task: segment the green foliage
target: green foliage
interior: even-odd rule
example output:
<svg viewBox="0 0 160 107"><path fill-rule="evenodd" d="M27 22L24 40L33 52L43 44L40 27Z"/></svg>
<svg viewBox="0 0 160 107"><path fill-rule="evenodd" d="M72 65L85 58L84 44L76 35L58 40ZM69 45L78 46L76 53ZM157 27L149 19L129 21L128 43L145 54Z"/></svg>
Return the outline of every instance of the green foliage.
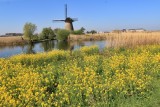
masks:
<svg viewBox="0 0 160 107"><path fill-rule="evenodd" d="M64 29L61 29L57 31L57 38L58 40L63 41L67 40L68 37L70 33L69 31Z"/></svg>
<svg viewBox="0 0 160 107"><path fill-rule="evenodd" d="M94 34L98 32L96 30L92 30L90 31L85 32L88 34L89 33Z"/></svg>
<svg viewBox="0 0 160 107"><path fill-rule="evenodd" d="M43 28L41 35L40 33L40 38L43 39L54 39L56 35L55 35L54 31L50 28Z"/></svg>
<svg viewBox="0 0 160 107"><path fill-rule="evenodd" d="M39 38L38 34L34 34L32 37L32 40L35 41L39 40Z"/></svg>
<svg viewBox="0 0 160 107"><path fill-rule="evenodd" d="M91 46L89 47L84 47L80 48L80 53L85 53L83 54L89 55L98 54L99 52L99 48L96 46Z"/></svg>
<svg viewBox="0 0 160 107"><path fill-rule="evenodd" d="M73 31L71 33L76 35L80 35L84 34L85 28L82 27L81 29Z"/></svg>
<svg viewBox="0 0 160 107"><path fill-rule="evenodd" d="M83 34L81 30L77 30L70 32L75 35L82 35Z"/></svg>
<svg viewBox="0 0 160 107"><path fill-rule="evenodd" d="M80 29L83 34L85 30L85 29L86 28L81 27L81 29Z"/></svg>
<svg viewBox="0 0 160 107"><path fill-rule="evenodd" d="M56 28L53 30L56 35L59 29L60 31L60 28Z"/></svg>
<svg viewBox="0 0 160 107"><path fill-rule="evenodd" d="M33 54L24 54L15 56L5 59L0 59L0 106L8 106L6 107L15 106L13 107L26 105L29 106L36 106L71 107L78 107L76 106L85 107L141 107L159 107L160 101L160 76L159 78L160 70L159 62L160 60L160 51L154 51L160 49L159 45L153 46L138 47L134 49L128 49L118 48L108 49L99 53L98 47L94 46L90 47L84 47L71 53L68 51L56 50L49 52L45 53Z"/></svg>
<svg viewBox="0 0 160 107"><path fill-rule="evenodd" d="M24 36L30 40L31 41L32 40L32 36L33 36L35 31L37 28L38 27L34 24L30 23L26 23L24 26L23 30L24 32Z"/></svg>

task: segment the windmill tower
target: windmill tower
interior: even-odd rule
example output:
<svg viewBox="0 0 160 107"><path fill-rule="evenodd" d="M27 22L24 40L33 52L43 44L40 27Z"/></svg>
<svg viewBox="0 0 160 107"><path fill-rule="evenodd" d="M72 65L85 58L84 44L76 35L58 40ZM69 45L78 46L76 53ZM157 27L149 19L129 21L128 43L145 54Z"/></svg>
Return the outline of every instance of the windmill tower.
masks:
<svg viewBox="0 0 160 107"><path fill-rule="evenodd" d="M58 22L56 21L61 21L65 22L65 29L71 31L75 30L74 29L73 24L74 21L78 21L78 19L76 18L71 18L67 16L67 3L65 6L65 19L63 20L52 20L54 21Z"/></svg>

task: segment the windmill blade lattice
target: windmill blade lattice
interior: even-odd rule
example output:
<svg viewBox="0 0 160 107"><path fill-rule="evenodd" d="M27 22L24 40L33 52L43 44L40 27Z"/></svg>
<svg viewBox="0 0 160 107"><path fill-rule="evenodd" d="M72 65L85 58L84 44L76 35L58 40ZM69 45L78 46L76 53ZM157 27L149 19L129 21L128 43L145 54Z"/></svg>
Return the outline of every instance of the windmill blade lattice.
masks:
<svg viewBox="0 0 160 107"><path fill-rule="evenodd" d="M71 18L67 16L67 3L65 6L65 19L63 20L53 20L53 22L61 22L59 21L63 22L61 21L65 22L65 29L71 31L73 31L74 30L72 22L77 21L78 21L78 18Z"/></svg>

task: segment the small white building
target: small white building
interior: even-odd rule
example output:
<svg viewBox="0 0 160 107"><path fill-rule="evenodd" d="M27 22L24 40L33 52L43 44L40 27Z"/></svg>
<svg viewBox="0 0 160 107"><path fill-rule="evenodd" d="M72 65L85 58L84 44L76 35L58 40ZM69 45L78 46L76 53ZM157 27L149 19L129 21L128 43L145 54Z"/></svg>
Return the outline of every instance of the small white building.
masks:
<svg viewBox="0 0 160 107"><path fill-rule="evenodd" d="M127 29L126 32L145 32L147 30L140 28L142 29Z"/></svg>
<svg viewBox="0 0 160 107"><path fill-rule="evenodd" d="M102 31L100 31L96 33L100 34L104 34L104 32Z"/></svg>

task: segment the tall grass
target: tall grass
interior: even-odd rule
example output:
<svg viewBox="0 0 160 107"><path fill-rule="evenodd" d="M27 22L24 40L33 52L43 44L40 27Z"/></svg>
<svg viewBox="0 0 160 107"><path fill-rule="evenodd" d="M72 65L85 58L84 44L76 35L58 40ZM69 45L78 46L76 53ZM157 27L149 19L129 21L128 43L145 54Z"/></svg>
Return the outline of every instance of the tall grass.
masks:
<svg viewBox="0 0 160 107"><path fill-rule="evenodd" d="M85 34L87 35L70 35L68 39L71 41L82 41L95 40L105 40L106 38L109 34L92 34L94 35L90 34Z"/></svg>
<svg viewBox="0 0 160 107"><path fill-rule="evenodd" d="M27 40L24 39L20 36L11 36L13 37L9 36L11 37L0 37L0 46L11 45L25 44L27 43Z"/></svg>
<svg viewBox="0 0 160 107"><path fill-rule="evenodd" d="M143 45L155 45L160 44L160 32L149 32L151 33L144 32L140 33L136 32L138 33L114 33L110 34L107 38L107 40L109 43L108 47L133 47Z"/></svg>

